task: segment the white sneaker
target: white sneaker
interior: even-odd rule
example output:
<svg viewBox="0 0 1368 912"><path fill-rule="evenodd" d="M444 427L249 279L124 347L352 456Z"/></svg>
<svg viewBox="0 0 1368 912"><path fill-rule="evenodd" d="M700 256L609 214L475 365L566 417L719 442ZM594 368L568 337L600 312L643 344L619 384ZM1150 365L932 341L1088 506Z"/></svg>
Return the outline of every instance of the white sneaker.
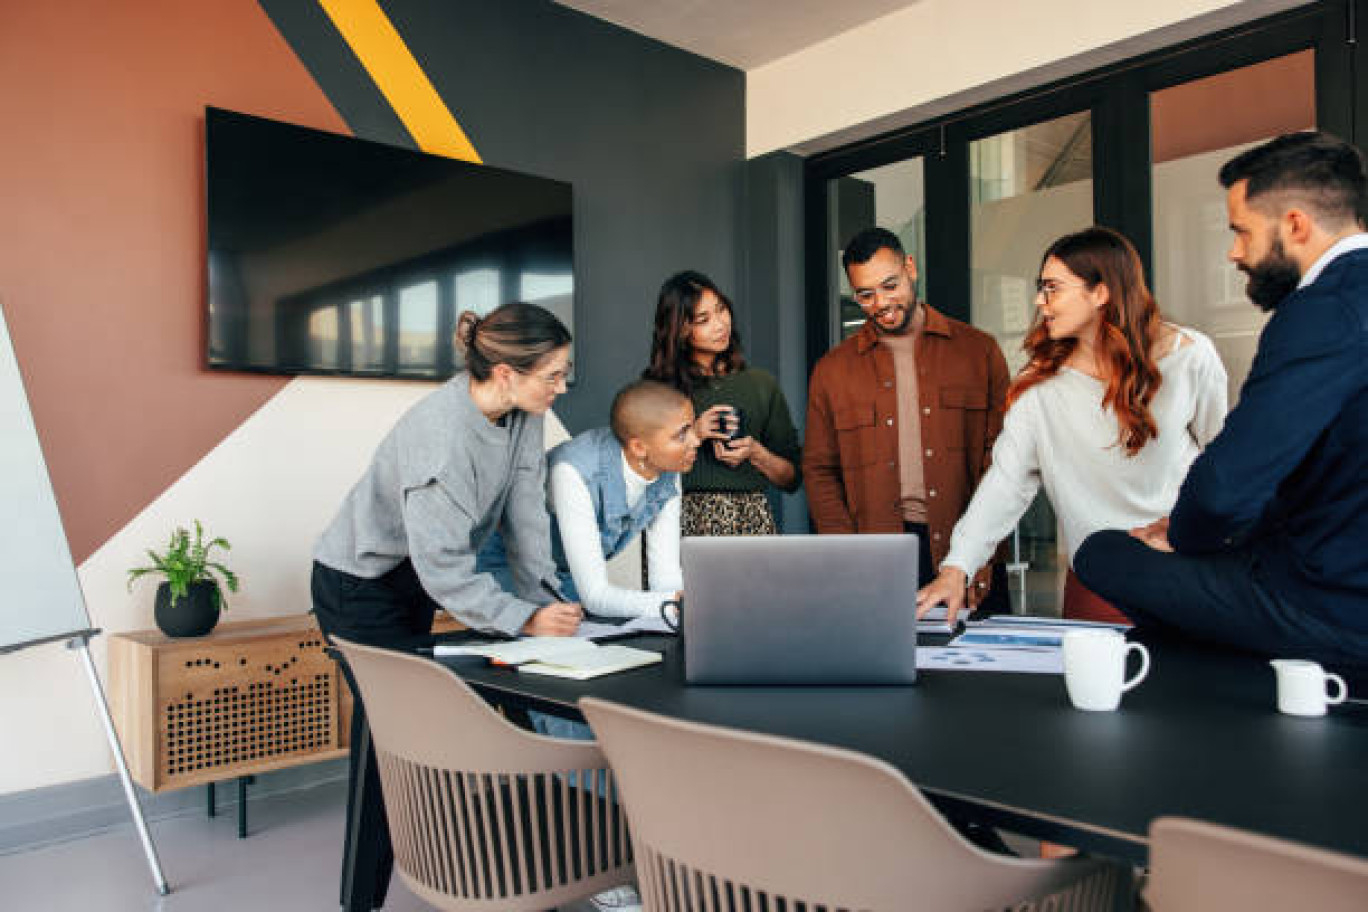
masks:
<svg viewBox="0 0 1368 912"><path fill-rule="evenodd" d="M642 908L641 899L633 886L622 886L602 892L591 897L590 901L599 912L641 912Z"/></svg>

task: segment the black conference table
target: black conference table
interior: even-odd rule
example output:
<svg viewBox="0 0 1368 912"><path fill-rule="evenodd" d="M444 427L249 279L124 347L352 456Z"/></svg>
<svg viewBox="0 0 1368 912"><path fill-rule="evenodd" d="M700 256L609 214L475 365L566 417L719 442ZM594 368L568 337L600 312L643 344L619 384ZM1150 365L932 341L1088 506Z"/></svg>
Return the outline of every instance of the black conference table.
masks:
<svg viewBox="0 0 1368 912"><path fill-rule="evenodd" d="M1190 816L1368 858L1368 704L1354 701L1334 708L1324 718L1293 718L1276 712L1273 670L1260 658L1146 635L1131 635L1149 646L1153 662L1148 678L1125 696L1119 712L1089 713L1072 709L1059 675L944 671L924 671L914 687L747 687L685 686L678 642L672 637L638 636L625 642L664 653L663 664L583 682L527 675L469 658L436 658L492 702L511 709L533 710L578 719L577 699L590 695L674 717L817 742L859 751L891 763L946 813L1139 864L1148 862L1148 825L1160 815ZM1364 697L1366 680L1351 680L1351 697Z"/></svg>
<svg viewBox="0 0 1368 912"><path fill-rule="evenodd" d="M1125 696L1119 712L1091 713L1072 709L1059 675L945 671L924 671L915 686L822 688L684 686L678 644L668 637L638 637L628 643L664 653L664 664L584 682L526 675L465 660L439 659L494 703L579 718L574 702L587 694L679 718L819 742L870 754L895 766L944 810L1022 834L1144 864L1148 855L1147 827L1159 815L1189 816L1368 857L1368 704L1354 702L1333 708L1323 719L1293 718L1276 712L1273 670L1260 658L1140 635L1150 648L1154 664L1146 680Z"/></svg>

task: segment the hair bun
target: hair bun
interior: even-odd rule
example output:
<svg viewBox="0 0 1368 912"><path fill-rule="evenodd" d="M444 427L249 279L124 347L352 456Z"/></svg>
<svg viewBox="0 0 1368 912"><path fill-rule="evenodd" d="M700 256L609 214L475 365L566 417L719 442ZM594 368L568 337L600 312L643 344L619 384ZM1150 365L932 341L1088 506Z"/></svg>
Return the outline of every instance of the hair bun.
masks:
<svg viewBox="0 0 1368 912"><path fill-rule="evenodd" d="M462 312L459 317L455 333L456 342L463 352L469 352L474 346L475 338L482 321L481 317L473 311L468 310Z"/></svg>

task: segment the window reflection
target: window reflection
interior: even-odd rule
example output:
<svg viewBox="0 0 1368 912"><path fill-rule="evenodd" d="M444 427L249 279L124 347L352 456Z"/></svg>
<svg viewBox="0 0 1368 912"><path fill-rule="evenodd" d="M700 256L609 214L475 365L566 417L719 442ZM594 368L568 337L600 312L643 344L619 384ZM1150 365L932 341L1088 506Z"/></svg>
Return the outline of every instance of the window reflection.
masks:
<svg viewBox="0 0 1368 912"><path fill-rule="evenodd" d="M1233 406L1250 367L1259 335L1269 317L1250 303L1245 294L1246 279L1225 257L1231 243L1223 189L1216 180L1221 165L1242 151L1283 133L1315 126L1314 52L1309 50L1162 90L1151 96L1153 166L1154 284L1159 307L1169 319L1208 334L1222 358L1230 382L1229 399ZM1248 98L1259 98L1259 105L1247 104Z"/></svg>
<svg viewBox="0 0 1368 912"><path fill-rule="evenodd" d="M404 372L436 373L438 308L437 280L429 280L421 283L401 288L398 297L398 364Z"/></svg>
<svg viewBox="0 0 1368 912"><path fill-rule="evenodd" d="M1093 220L1091 114L1086 111L978 140L970 144L971 243L972 249L971 322L998 339L1013 374L1025 364L1025 354L1021 347L1034 315L1034 283L1038 274L1041 254L1058 236L1087 227Z"/></svg>
<svg viewBox="0 0 1368 912"><path fill-rule="evenodd" d="M337 309L332 306L314 311L309 317L308 334L309 358L312 363L324 368L334 368L338 367L339 341L339 325Z"/></svg>
<svg viewBox="0 0 1368 912"><path fill-rule="evenodd" d="M279 350L277 362L291 370L445 378L465 366L453 338L460 312L469 310L484 316L508 301L529 300L551 311L568 327L573 328L574 273L569 248L569 221L557 219L479 238L453 248L434 251L407 261L361 271L345 280L314 286L276 300L273 306L275 318L267 341Z"/></svg>
<svg viewBox="0 0 1368 912"><path fill-rule="evenodd" d="M384 368L384 326L383 297L377 294L361 299L353 300L348 303L351 359L351 369L364 371L378 371Z"/></svg>
<svg viewBox="0 0 1368 912"><path fill-rule="evenodd" d="M461 272L454 277L453 284L456 313L470 310L482 316L493 310L501 300L499 271L493 268L481 268Z"/></svg>

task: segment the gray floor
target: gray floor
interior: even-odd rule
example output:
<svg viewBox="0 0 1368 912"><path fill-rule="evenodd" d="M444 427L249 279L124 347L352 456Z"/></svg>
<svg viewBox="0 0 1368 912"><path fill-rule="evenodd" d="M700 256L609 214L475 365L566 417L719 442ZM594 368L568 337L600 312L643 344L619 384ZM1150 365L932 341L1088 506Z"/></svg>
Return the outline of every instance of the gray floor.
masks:
<svg viewBox="0 0 1368 912"><path fill-rule="evenodd" d="M0 908L14 912L206 912L222 910L336 910L346 789L338 783L252 800L249 839L237 840L235 818L230 809L213 819L192 815L152 823L152 831L172 893L158 898L132 825L66 843L0 856ZM414 912L431 908L410 893L396 876L385 908L390 912ZM592 906L586 903L564 908L561 912L591 912Z"/></svg>

